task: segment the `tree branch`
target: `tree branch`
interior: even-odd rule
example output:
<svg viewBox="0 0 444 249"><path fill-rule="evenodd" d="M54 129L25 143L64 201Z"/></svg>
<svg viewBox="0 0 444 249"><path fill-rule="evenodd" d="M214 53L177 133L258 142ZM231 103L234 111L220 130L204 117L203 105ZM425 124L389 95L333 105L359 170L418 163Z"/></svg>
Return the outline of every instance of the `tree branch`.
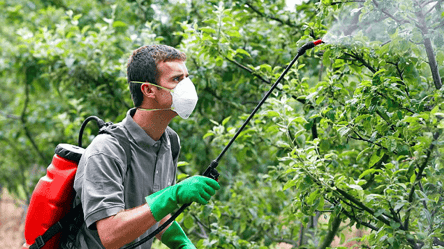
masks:
<svg viewBox="0 0 444 249"><path fill-rule="evenodd" d="M401 219L399 215L399 213L396 213L390 202L390 201L387 200L388 206L389 204L389 209L392 215L394 220L398 223L399 223L402 230L405 230L405 228L403 228L403 225Z"/></svg>
<svg viewBox="0 0 444 249"><path fill-rule="evenodd" d="M374 68L360 56L359 55L352 52L350 53L345 52L344 54L349 56L360 62L366 67L373 73L375 73L378 71L374 69L376 68Z"/></svg>
<svg viewBox="0 0 444 249"><path fill-rule="evenodd" d="M380 215L381 216L375 216L375 211L371 209L366 206L361 202L354 197L343 190L338 188L336 188L337 192L338 192L343 196L352 202L356 204L356 205L372 215L377 219L389 226L390 226L390 222L384 217Z"/></svg>
<svg viewBox="0 0 444 249"><path fill-rule="evenodd" d="M247 1L245 4L252 10L256 13L260 15L262 17L271 19L276 21L282 24L284 24L290 27L295 28L301 28L288 20L286 21L285 21L276 17L271 15L267 15L263 13L260 11L250 3Z"/></svg>
<svg viewBox="0 0 444 249"><path fill-rule="evenodd" d="M16 120L20 120L20 117L12 114L9 114L1 110L0 109L0 114L6 117L7 118Z"/></svg>
<svg viewBox="0 0 444 249"><path fill-rule="evenodd" d="M312 139L315 140L317 138L318 138L317 124L316 119L317 118L313 119L313 124L311 128L312 135ZM320 151L318 147L316 147L316 150L319 155L320 153Z"/></svg>
<svg viewBox="0 0 444 249"><path fill-rule="evenodd" d="M402 104L398 103L400 106L400 108L408 111L414 114L415 112L412 110L406 107L402 107ZM376 93L386 99L389 99L389 97L378 91L376 91ZM395 100L391 99L393 102L397 102Z"/></svg>
<svg viewBox="0 0 444 249"><path fill-rule="evenodd" d="M394 132L396 131L394 125L389 121L391 120L387 120L377 108L376 111L376 112L380 118L386 122L389 126L392 131Z"/></svg>
<svg viewBox="0 0 444 249"><path fill-rule="evenodd" d="M324 249L330 246L334 238L338 231L339 227L341 223L340 213L334 217L332 223L331 228L328 232L326 236L325 235L324 240L322 243L318 248L319 249Z"/></svg>
<svg viewBox="0 0 444 249"><path fill-rule="evenodd" d="M305 228L303 224L302 223L300 227L299 238L299 242L298 246L301 247L304 243Z"/></svg>
<svg viewBox="0 0 444 249"><path fill-rule="evenodd" d="M19 158L22 160L17 160L20 170L19 169L20 175L19 173L20 177L21 183L26 196L26 204L29 204L30 198L31 197L27 187L26 180L25 172L26 170L24 165L22 161L23 159L24 158ZM4 141L11 146L14 151L18 152L19 156L21 154L20 152L21 150L15 145L17 144L4 137L0 136L0 141L2 140ZM28 164L26 163L28 162L24 161L25 164ZM1 195L1 191L0 193Z"/></svg>
<svg viewBox="0 0 444 249"><path fill-rule="evenodd" d="M204 238L204 239L208 238L208 236L205 230L208 230L206 231L211 232L211 229L204 224L204 223L200 221L200 219L193 214L191 212L191 215L197 222L201 231L201 233L197 233L196 231L196 236L197 234L200 238Z"/></svg>
<svg viewBox="0 0 444 249"><path fill-rule="evenodd" d="M411 203L413 202L414 194L415 190L415 186L422 178L423 172L427 165L430 158L430 156L435 146L434 141L436 141L440 135L439 132L435 132L433 136L433 138L432 142L429 147L426 154L426 157L423 163L418 169L418 173L416 174L416 178L414 183L413 183L409 193L408 202ZM409 221L410 217L411 209L407 209L404 222L404 228L407 230L409 227Z"/></svg>
<svg viewBox="0 0 444 249"><path fill-rule="evenodd" d="M336 2L332 2L331 5L343 4L350 3L365 3L365 1L363 0L348 0L350 1Z"/></svg>
<svg viewBox="0 0 444 249"><path fill-rule="evenodd" d="M409 90L407 85L404 82L404 78L403 76L404 70L401 70L399 66L399 62L393 63L395 62L386 62L393 65L396 67L396 68L399 76L401 80L402 81L396 81L399 83L403 85L405 89L405 91L408 97L410 98Z"/></svg>
<svg viewBox="0 0 444 249"><path fill-rule="evenodd" d="M225 59L234 64L240 68L248 72L254 76L258 77L259 79L268 84L271 85L272 83L270 80L266 79L259 74L255 72L251 69L245 66L240 63L225 56L223 56ZM291 97L301 103L304 104L306 103L305 99L300 99L296 96L292 94L290 94ZM278 87L276 87L279 91L284 92L284 90Z"/></svg>
<svg viewBox="0 0 444 249"><path fill-rule="evenodd" d="M268 84L272 84L273 83L269 80L264 78L259 74L255 72L251 69L245 66L240 63L225 56L224 57L225 59L231 62L240 68L245 70L246 71L247 71L254 76L258 77L260 79L264 82ZM281 88L280 90L282 91Z"/></svg>
<svg viewBox="0 0 444 249"><path fill-rule="evenodd" d="M428 1L424 3L423 3L421 7L424 7L433 2L438 1L436 0L431 0L429 1Z"/></svg>
<svg viewBox="0 0 444 249"><path fill-rule="evenodd" d="M289 239L281 238L277 238L272 235L266 230L264 230L265 235L271 239L272 240L276 242L282 242L290 244L294 246L297 246L297 242L293 240Z"/></svg>
<svg viewBox="0 0 444 249"><path fill-rule="evenodd" d="M29 86L28 82L27 73L25 73L25 101L24 105L20 118L26 136L30 141L33 147L43 162L44 162L46 158L45 158L44 154L40 151L32 136L30 131L27 125L26 113L29 101ZM28 70L28 68L24 69L27 70Z"/></svg>
<svg viewBox="0 0 444 249"><path fill-rule="evenodd" d="M438 6L439 2L438 2L433 6L427 11L426 11L424 15L426 16L427 15L435 8Z"/></svg>
<svg viewBox="0 0 444 249"><path fill-rule="evenodd" d="M337 187L331 186L329 186L329 190L330 188L334 194L339 195L341 195L337 197L341 198L341 196L347 199L353 203L358 207L363 210L369 213L382 222L387 225L390 226L390 222L384 217L382 215L378 216L375 215L375 211L370 208L366 206L360 201L355 198L355 197L343 190ZM307 172L309 176L314 182L320 186L324 186L321 181L313 176L306 170L305 172ZM384 213L383 214L383 215L393 220L394 220L394 218ZM349 204L350 203L344 202L348 205L353 206Z"/></svg>
<svg viewBox="0 0 444 249"><path fill-rule="evenodd" d="M353 129L351 130L359 137L348 136L353 139L358 140L364 141L370 143L374 145L376 145L387 151L390 151L387 148L378 143L374 142L371 141L371 140L364 138L358 133ZM397 153L393 151L394 154L398 154Z"/></svg>
<svg viewBox="0 0 444 249"><path fill-rule="evenodd" d="M210 94L215 98L224 103L228 105L230 105L234 108L240 111L245 111L243 110L234 104L234 102L230 101L228 101L224 98L220 97L211 87L207 87L203 90L206 92ZM253 102L256 103L258 102Z"/></svg>
<svg viewBox="0 0 444 249"><path fill-rule="evenodd" d="M395 18L395 17L385 10L381 8L380 7L378 3L377 4L376 0L372 0L372 1L377 9L379 10L386 15L394 20L398 23L401 24L405 23L409 23L411 22L407 20L403 20Z"/></svg>
<svg viewBox="0 0 444 249"><path fill-rule="evenodd" d="M362 221L357 218L354 214L350 214L349 212L344 209L342 209L341 212L347 216L349 218L364 226L369 228L374 231L379 231L377 230L381 229L369 223L365 222ZM332 203L337 205L338 204L336 201L336 203L329 200Z"/></svg>
<svg viewBox="0 0 444 249"><path fill-rule="evenodd" d="M444 241L439 240L438 238L434 237L433 244L439 246L444 246Z"/></svg>
<svg viewBox="0 0 444 249"><path fill-rule="evenodd" d="M422 202L425 209L428 210L429 210L427 204L426 200L424 199ZM424 190L421 182L419 180L418 184L421 191L424 192ZM433 217L433 214L432 215Z"/></svg>
<svg viewBox="0 0 444 249"><path fill-rule="evenodd" d="M421 30L423 37L424 44L426 51L428 59L428 63L430 67L435 88L439 90L442 86L442 83L436 60L434 53L433 47L430 38L428 37L429 33L429 32L425 18L425 16L422 11L422 9L420 9L415 13L418 18L420 25L419 27Z"/></svg>

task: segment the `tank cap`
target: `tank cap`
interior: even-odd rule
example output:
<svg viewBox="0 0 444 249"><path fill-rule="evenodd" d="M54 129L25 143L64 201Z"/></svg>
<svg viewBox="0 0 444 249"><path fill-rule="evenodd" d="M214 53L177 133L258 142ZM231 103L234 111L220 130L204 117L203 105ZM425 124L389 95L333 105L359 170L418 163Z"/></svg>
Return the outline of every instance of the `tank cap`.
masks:
<svg viewBox="0 0 444 249"><path fill-rule="evenodd" d="M60 145L59 143L55 149L55 154L63 158L74 161L78 163L85 150L85 149L74 145L62 143Z"/></svg>

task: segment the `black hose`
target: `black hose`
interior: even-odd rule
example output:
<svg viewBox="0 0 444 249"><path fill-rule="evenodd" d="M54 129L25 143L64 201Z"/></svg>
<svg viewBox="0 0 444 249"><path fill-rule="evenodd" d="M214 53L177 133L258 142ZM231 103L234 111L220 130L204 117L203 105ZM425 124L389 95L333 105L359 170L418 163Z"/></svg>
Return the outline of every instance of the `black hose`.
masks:
<svg viewBox="0 0 444 249"><path fill-rule="evenodd" d="M314 42L309 42L305 44L299 49L297 54L270 89L265 95L240 128L230 141L224 148L217 158L211 162L210 166L206 169L203 175L211 178L217 181L218 174L215 168L217 167L219 161L241 132L259 109L277 86L285 75L287 74L289 70L298 59L301 56L306 52L306 50L310 49L321 43L323 41L319 40ZM164 229L178 217L191 203L189 203L181 206L170 218L154 231L146 237L137 242L136 242L123 249L132 249L144 243L152 238Z"/></svg>
<svg viewBox="0 0 444 249"><path fill-rule="evenodd" d="M78 145L80 147L82 147L82 140L83 132L85 128L89 121L94 120L95 120L100 130L105 124L105 122L101 119L95 116L90 116L84 120L82 124L79 132Z"/></svg>

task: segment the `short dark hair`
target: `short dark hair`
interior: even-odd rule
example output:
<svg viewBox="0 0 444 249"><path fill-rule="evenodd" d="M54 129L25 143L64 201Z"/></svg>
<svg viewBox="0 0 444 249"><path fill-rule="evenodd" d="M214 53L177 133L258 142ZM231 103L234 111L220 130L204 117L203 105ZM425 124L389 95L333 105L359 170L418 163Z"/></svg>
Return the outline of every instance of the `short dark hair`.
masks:
<svg viewBox="0 0 444 249"><path fill-rule="evenodd" d="M140 84L136 83L131 83L131 81L149 82L150 83L157 84L158 76L158 71L157 64L162 61L165 62L175 60L179 60L186 61L186 54L172 47L165 45L146 45L134 50L128 61L127 68L127 78L132 99L135 107L139 107L142 103L143 99L143 95L140 89Z"/></svg>

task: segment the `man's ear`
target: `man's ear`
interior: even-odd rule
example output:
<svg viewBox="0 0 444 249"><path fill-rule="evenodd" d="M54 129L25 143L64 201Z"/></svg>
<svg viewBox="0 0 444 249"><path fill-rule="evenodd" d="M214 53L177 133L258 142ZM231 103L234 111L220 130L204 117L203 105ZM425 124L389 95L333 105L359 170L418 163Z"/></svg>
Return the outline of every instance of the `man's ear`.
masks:
<svg viewBox="0 0 444 249"><path fill-rule="evenodd" d="M154 91L152 90L156 87L152 85L147 83L142 83L140 87L142 94L148 98L155 98Z"/></svg>

